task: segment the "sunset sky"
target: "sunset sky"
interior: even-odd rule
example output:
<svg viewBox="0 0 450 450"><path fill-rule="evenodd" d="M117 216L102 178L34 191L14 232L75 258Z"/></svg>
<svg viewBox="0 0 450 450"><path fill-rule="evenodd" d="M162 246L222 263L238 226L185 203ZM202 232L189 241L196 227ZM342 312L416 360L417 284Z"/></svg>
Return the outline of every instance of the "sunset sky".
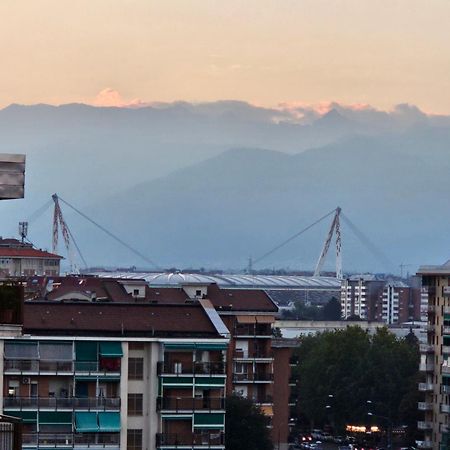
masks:
<svg viewBox="0 0 450 450"><path fill-rule="evenodd" d="M335 101L348 104L367 103L382 109L389 109L396 103L411 102L430 113L450 113L450 0L158 0L0 0L0 108L12 103L60 103L77 102L111 105L156 101L209 101L221 99L239 99L262 105L296 102L313 103Z"/></svg>

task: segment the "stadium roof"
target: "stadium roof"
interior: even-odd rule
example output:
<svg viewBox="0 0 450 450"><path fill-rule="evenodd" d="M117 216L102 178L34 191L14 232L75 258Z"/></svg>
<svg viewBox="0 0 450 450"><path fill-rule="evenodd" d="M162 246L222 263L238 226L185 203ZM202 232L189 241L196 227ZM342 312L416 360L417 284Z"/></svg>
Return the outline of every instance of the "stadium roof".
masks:
<svg viewBox="0 0 450 450"><path fill-rule="evenodd" d="M192 284L194 285L215 283L224 288L256 289L255 288L271 290L284 289L339 290L341 285L341 281L333 277L296 276L262 275L224 274L209 275L194 273L180 273L182 272L168 273L136 272L91 272L91 274L101 277L128 279L144 279L151 287L178 286Z"/></svg>

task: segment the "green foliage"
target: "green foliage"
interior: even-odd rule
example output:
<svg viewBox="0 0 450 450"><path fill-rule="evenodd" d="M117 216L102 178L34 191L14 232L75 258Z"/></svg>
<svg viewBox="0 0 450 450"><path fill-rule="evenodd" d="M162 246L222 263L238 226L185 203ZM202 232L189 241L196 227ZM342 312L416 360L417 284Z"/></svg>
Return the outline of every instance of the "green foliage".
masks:
<svg viewBox="0 0 450 450"><path fill-rule="evenodd" d="M225 444L226 450L273 450L273 445L270 438L269 430L267 426L270 420L260 411L261 410L248 399L233 395L227 398L226 407L226 423Z"/></svg>
<svg viewBox="0 0 450 450"><path fill-rule="evenodd" d="M333 296L323 308L322 313L323 320L334 321L341 320L341 305L339 301L334 297Z"/></svg>
<svg viewBox="0 0 450 450"><path fill-rule="evenodd" d="M351 326L344 330L337 330L303 338L300 345L295 352L295 358L298 362L293 374L297 379L296 395L298 396L299 414L304 416L310 421L317 424L332 422L340 429L349 423L365 424L368 419L368 400L372 401L371 412L377 415L389 417L395 424L413 423L417 413L417 405L412 409L413 413L407 408L416 401L419 354L418 347L412 340L398 339L384 327L380 329L372 336L357 326ZM330 393L333 397L331 408L327 409ZM385 423L378 422L382 427Z"/></svg>

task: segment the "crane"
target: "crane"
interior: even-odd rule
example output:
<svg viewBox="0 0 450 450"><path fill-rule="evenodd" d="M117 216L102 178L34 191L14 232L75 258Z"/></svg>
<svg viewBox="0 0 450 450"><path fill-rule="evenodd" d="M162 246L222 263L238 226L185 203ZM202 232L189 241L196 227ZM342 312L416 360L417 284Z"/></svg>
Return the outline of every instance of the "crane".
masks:
<svg viewBox="0 0 450 450"><path fill-rule="evenodd" d="M335 214L330 228L321 253L315 268L314 276L319 276L322 269L332 240L333 234L335 234L336 256L336 279L343 279L342 268L341 241L340 219L341 209L340 207L336 207Z"/></svg>
<svg viewBox="0 0 450 450"><path fill-rule="evenodd" d="M70 268L71 273L79 274L79 270L75 262L73 250L71 244L70 238L71 234L69 229L64 219L59 203L59 199L57 194L53 194L52 197L54 203L53 226L52 252L56 254L58 250L59 228L60 226L62 236L64 241L68 256Z"/></svg>

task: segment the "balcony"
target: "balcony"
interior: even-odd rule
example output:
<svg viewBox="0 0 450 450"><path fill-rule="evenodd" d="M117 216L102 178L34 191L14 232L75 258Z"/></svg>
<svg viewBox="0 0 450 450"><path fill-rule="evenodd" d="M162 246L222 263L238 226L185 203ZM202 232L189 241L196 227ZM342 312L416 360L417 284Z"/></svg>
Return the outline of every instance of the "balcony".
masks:
<svg viewBox="0 0 450 450"><path fill-rule="evenodd" d="M434 363L430 362L428 363L420 363L419 368L420 371L425 372L432 372L434 369Z"/></svg>
<svg viewBox="0 0 450 450"><path fill-rule="evenodd" d="M88 448L97 449L104 449L119 450L120 446L120 433L106 433L84 434L62 433L24 433L22 436L22 448L43 448L47 449L52 448L62 448L80 449L80 450Z"/></svg>
<svg viewBox="0 0 450 450"><path fill-rule="evenodd" d="M14 374L27 375L31 374L60 375L73 375L73 361L51 361L29 360L11 360L6 359L4 362L4 370L5 374Z"/></svg>
<svg viewBox="0 0 450 450"><path fill-rule="evenodd" d="M443 404L440 405L440 409L442 413L450 413L450 405L446 404L441 403Z"/></svg>
<svg viewBox="0 0 450 450"><path fill-rule="evenodd" d="M418 388L419 391L422 392L432 392L434 387L432 383L419 383Z"/></svg>
<svg viewBox="0 0 450 450"><path fill-rule="evenodd" d="M419 348L421 353L433 353L434 351L434 347L432 345L428 344L420 344Z"/></svg>
<svg viewBox="0 0 450 450"><path fill-rule="evenodd" d="M418 410L423 411L429 411L433 409L433 404L428 402L418 402Z"/></svg>
<svg viewBox="0 0 450 450"><path fill-rule="evenodd" d="M263 363L266 362L273 362L273 357L270 353L263 351L258 351L245 353L243 350L236 350L233 355L234 359L235 360L239 361L240 360L245 360L259 362Z"/></svg>
<svg viewBox="0 0 450 450"><path fill-rule="evenodd" d="M442 373L449 374L450 374L450 366L446 365L442 365Z"/></svg>
<svg viewBox="0 0 450 450"><path fill-rule="evenodd" d="M428 305L427 308L427 312L430 314L435 314L437 310L437 307L434 305Z"/></svg>
<svg viewBox="0 0 450 450"><path fill-rule="evenodd" d="M433 444L432 441L428 440L424 441L416 441L417 447L421 449L431 449L433 448Z"/></svg>
<svg viewBox="0 0 450 450"><path fill-rule="evenodd" d="M4 397L4 408L15 410L50 410L54 411L63 410L84 410L88 411L92 410L97 411L120 411L120 398L105 398L101 397L95 398L67 398L45 397Z"/></svg>
<svg viewBox="0 0 450 450"><path fill-rule="evenodd" d="M233 375L233 382L236 383L272 383L273 381L273 374L271 373L258 373L254 374L250 373L237 373Z"/></svg>
<svg viewBox="0 0 450 450"><path fill-rule="evenodd" d="M443 326L443 334L446 335L450 335L450 326Z"/></svg>
<svg viewBox="0 0 450 450"><path fill-rule="evenodd" d="M178 447L212 448L217 447L223 447L225 442L223 433L219 431L218 432L186 433L169 434L165 433L158 433L156 436L156 446L158 449Z"/></svg>
<svg viewBox="0 0 450 450"><path fill-rule="evenodd" d="M269 395L265 396L253 398L252 399L253 402L258 405L269 405L273 404L273 397Z"/></svg>
<svg viewBox="0 0 450 450"><path fill-rule="evenodd" d="M270 338L272 335L272 331L270 325L237 325L234 330L234 334L236 337L257 338Z"/></svg>
<svg viewBox="0 0 450 450"><path fill-rule="evenodd" d="M157 371L158 369L158 375L209 375L207 376L216 375L225 375L225 364L222 362L204 362L184 363L180 363L158 362Z"/></svg>
<svg viewBox="0 0 450 450"><path fill-rule="evenodd" d="M225 398L221 397L201 398L185 397L187 398L179 397L158 397L157 402L157 411L164 411L187 412L203 410L225 410Z"/></svg>
<svg viewBox="0 0 450 450"><path fill-rule="evenodd" d="M98 362L66 361L54 361L32 360L6 359L4 362L4 370L5 374L20 375L72 375L75 373L86 375L102 375L106 376L111 375L115 376L120 375L120 366L108 366L107 364Z"/></svg>
<svg viewBox="0 0 450 450"><path fill-rule="evenodd" d="M445 394L450 394L450 385L441 385L442 393Z"/></svg>
<svg viewBox="0 0 450 450"><path fill-rule="evenodd" d="M421 430L431 430L432 428L432 422L423 421L419 421L418 424L418 429Z"/></svg>

